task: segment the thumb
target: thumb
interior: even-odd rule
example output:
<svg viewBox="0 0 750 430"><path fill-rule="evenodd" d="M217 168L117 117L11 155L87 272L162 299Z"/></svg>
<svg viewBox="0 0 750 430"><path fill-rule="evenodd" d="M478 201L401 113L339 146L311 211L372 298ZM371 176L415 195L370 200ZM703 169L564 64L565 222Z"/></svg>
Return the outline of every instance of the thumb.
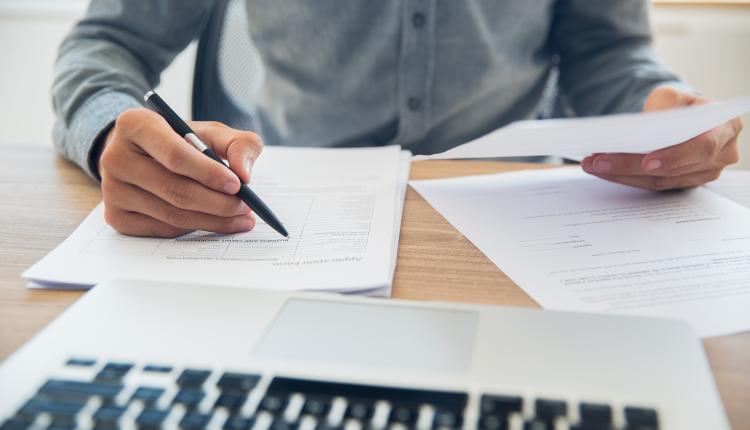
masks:
<svg viewBox="0 0 750 430"><path fill-rule="evenodd" d="M643 111L656 111L688 106L700 100L699 97L692 93L669 86L661 86L654 89L647 98L644 104Z"/></svg>
<svg viewBox="0 0 750 430"><path fill-rule="evenodd" d="M204 140L219 156L228 160L230 168L237 174L243 183L248 183L250 179L252 167L255 161L262 151L263 145L259 136L254 133L231 128L223 124L210 122L192 122L191 125L194 129Z"/></svg>
<svg viewBox="0 0 750 430"><path fill-rule="evenodd" d="M230 167L240 178L243 183L250 183L252 168L255 161L260 154L261 148L253 141L245 139L236 139L229 144L227 148L227 157Z"/></svg>

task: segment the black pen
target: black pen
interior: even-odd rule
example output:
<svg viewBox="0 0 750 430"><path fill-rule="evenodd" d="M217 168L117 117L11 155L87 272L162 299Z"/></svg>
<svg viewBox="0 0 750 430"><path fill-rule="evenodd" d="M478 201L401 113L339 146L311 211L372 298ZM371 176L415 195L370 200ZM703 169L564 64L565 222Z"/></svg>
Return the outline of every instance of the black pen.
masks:
<svg viewBox="0 0 750 430"><path fill-rule="evenodd" d="M155 111L163 117L176 133L183 137L188 141L197 149L205 155L229 168L220 157L217 156L208 146L204 144L196 134L166 103L155 91L150 91L144 95L144 99ZM271 227L279 233L286 237L290 236L281 222L267 205L245 184L241 183L240 190L236 195L244 202L263 220Z"/></svg>

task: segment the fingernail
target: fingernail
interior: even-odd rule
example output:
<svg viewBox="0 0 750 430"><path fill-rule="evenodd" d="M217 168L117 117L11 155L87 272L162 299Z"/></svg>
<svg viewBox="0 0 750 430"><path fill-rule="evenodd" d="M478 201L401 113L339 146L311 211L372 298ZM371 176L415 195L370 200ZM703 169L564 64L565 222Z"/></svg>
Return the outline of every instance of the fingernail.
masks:
<svg viewBox="0 0 750 430"><path fill-rule="evenodd" d="M250 176L252 165L252 159L248 157L248 158L245 159L244 164L244 168L246 171L248 175L248 177Z"/></svg>
<svg viewBox="0 0 750 430"><path fill-rule="evenodd" d="M612 166L610 161L606 159L597 159L594 163L594 170L599 173L606 173L610 171L611 171Z"/></svg>
<svg viewBox="0 0 750 430"><path fill-rule="evenodd" d="M657 159L653 159L648 162L645 167L646 171L652 171L658 169L662 166L662 162L661 161Z"/></svg>
<svg viewBox="0 0 750 430"><path fill-rule="evenodd" d="M581 165L582 169L586 172L590 172L591 170L591 158L589 157L587 157L582 160L581 161Z"/></svg>
<svg viewBox="0 0 750 430"><path fill-rule="evenodd" d="M223 188L224 191L228 194L234 194L236 191L237 187L235 183L236 182L230 181L226 182Z"/></svg>
<svg viewBox="0 0 750 430"><path fill-rule="evenodd" d="M241 223L240 228L243 231L248 231L252 229L253 225L253 223L251 219L249 218L245 218L247 219L243 219Z"/></svg>

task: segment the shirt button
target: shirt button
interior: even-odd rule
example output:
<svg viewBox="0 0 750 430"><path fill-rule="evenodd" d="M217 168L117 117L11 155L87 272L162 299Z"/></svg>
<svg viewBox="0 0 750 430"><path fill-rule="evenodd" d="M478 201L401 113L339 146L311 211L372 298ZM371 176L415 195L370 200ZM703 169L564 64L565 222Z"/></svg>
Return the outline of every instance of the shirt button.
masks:
<svg viewBox="0 0 750 430"><path fill-rule="evenodd" d="M410 97L407 102L407 105L410 110L415 111L419 109L421 107L422 103L420 99L416 97Z"/></svg>
<svg viewBox="0 0 750 430"><path fill-rule="evenodd" d="M425 23L426 19L423 13L414 13L412 17L412 23L415 28L421 28Z"/></svg>

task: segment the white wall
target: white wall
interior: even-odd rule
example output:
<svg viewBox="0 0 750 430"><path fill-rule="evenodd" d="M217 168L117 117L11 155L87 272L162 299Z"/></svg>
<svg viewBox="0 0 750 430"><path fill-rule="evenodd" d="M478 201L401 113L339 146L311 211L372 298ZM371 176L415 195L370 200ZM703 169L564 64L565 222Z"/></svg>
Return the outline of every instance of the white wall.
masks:
<svg viewBox="0 0 750 430"><path fill-rule="evenodd" d="M51 144L50 132L54 117L49 99L52 71L56 51L61 39L84 10L86 0L0 0L0 117L0 143ZM717 8L668 6L656 8L653 18L656 35L656 49L669 65L693 86L709 96L719 99L740 95L750 95L750 47L750 7L725 7ZM190 46L165 73L159 92L183 115L189 116L190 94L194 56L194 46ZM747 129L741 139L743 156L742 167L750 170L750 114L744 118Z"/></svg>
<svg viewBox="0 0 750 430"><path fill-rule="evenodd" d="M656 36L655 48L663 60L687 82L700 92L710 97L721 100L742 95L750 95L750 7L746 6L707 7L703 6L664 6L655 8L652 19ZM750 114L743 116L745 129L740 137L741 155L742 159L739 168L750 169Z"/></svg>
<svg viewBox="0 0 750 430"><path fill-rule="evenodd" d="M87 2L79 0L0 0L0 144L11 143L51 145L51 132L54 116L50 100L50 90L52 82L52 72L58 46L76 20L84 13ZM195 50L194 44L179 56L162 77L162 84L158 89L161 95L182 115L189 117L191 88Z"/></svg>

